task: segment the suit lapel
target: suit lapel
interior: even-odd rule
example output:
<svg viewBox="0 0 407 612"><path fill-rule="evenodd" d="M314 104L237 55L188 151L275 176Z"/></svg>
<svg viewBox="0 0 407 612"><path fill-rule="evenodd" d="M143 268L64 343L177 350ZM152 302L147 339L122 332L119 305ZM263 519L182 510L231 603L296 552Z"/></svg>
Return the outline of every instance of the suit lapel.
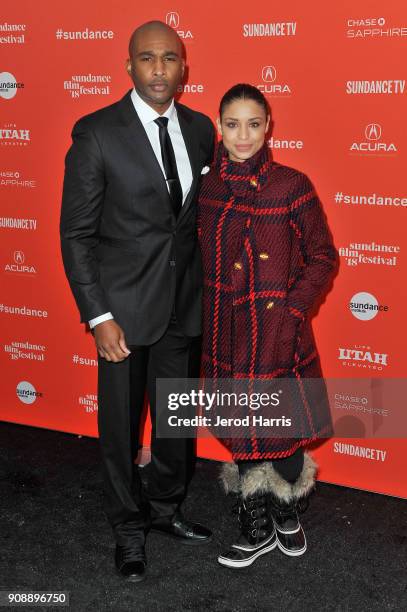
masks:
<svg viewBox="0 0 407 612"><path fill-rule="evenodd" d="M181 131L186 147L191 167L193 178L190 190L179 214L177 222L184 216L186 211L190 206L193 200L199 177L199 173L200 169L199 164L199 139L196 130L194 133L192 117L183 106L176 103L177 115Z"/></svg>
<svg viewBox="0 0 407 612"><path fill-rule="evenodd" d="M164 176L150 142L131 100L131 90L121 99L121 115L124 123L120 128L121 135L134 152L137 162L143 165L147 174L150 175L152 185L173 214L173 208ZM193 178L190 190L179 214L177 222L182 218L193 201L200 175L199 140L193 126L192 117L184 107L176 103L177 115L181 131L186 147L191 167Z"/></svg>
<svg viewBox="0 0 407 612"><path fill-rule="evenodd" d="M129 91L121 101L121 113L124 125L120 127L121 135L134 152L138 163L143 165L147 174L151 176L151 184L169 208L173 215L173 209L165 179L162 171L144 128L132 103Z"/></svg>

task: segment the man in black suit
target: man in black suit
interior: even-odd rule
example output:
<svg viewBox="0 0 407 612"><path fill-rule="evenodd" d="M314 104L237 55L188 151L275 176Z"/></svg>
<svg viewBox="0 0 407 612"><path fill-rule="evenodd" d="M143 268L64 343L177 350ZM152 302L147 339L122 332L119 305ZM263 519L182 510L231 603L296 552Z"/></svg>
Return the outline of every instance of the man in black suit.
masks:
<svg viewBox="0 0 407 612"><path fill-rule="evenodd" d="M61 241L65 270L83 322L88 322L93 331L99 357L98 391L99 407L98 423L105 493L105 509L116 539L115 564L120 574L133 581L144 579L146 563L144 548L146 534L150 528L189 544L199 544L210 541L211 532L203 526L186 520L178 509L185 496L189 470L192 463L192 445L185 440L157 438L155 434L156 378L182 378L199 376L199 338L201 331L201 304L202 272L196 232L196 196L201 170L213 159L214 129L209 118L174 101L174 95L183 77L185 66L182 43L174 30L160 22L150 22L138 28L130 39L127 68L135 87L118 102L84 117L75 124L72 134L73 144L67 153L61 217ZM145 491L134 462L139 446L139 425L146 390L149 398L152 420L151 461L149 482Z"/></svg>

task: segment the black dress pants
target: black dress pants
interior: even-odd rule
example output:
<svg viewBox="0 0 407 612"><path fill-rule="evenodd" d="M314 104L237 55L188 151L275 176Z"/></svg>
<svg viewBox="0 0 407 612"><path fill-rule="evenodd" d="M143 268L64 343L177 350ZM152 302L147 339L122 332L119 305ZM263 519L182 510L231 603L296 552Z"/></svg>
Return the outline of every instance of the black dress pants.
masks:
<svg viewBox="0 0 407 612"><path fill-rule="evenodd" d="M104 487L104 508L108 519L113 528L117 543L124 546L144 541L144 533L150 522L171 520L185 496L187 483L193 459L193 440L156 438L155 431L156 401L156 378L178 378L199 377L200 351L200 338L186 338L173 315L165 334L151 346L128 346L132 353L123 361L115 364L99 357L98 382L98 398L99 402L98 423ZM150 405L152 426L151 443L151 463L149 467L149 480L147 488L143 490L138 468L134 463L139 447L139 429L146 391Z"/></svg>

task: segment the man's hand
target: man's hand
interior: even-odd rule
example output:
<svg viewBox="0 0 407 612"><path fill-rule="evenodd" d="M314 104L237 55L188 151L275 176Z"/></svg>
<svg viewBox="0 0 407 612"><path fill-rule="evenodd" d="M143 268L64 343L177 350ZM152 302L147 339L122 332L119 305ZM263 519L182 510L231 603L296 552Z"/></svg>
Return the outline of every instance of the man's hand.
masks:
<svg viewBox="0 0 407 612"><path fill-rule="evenodd" d="M94 331L94 336L97 349L100 356L108 361L116 362L120 362L127 358L131 351L127 348L123 330L120 327L114 320L108 320L95 326Z"/></svg>

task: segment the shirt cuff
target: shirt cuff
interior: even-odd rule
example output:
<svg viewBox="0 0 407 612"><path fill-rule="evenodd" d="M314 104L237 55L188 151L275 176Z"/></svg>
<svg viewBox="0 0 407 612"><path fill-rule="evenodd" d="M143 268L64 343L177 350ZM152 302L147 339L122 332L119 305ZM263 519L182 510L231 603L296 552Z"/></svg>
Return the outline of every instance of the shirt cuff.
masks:
<svg viewBox="0 0 407 612"><path fill-rule="evenodd" d="M95 318L91 319L88 323L89 323L89 327L92 329L97 325L105 321L110 320L114 318L111 312L109 312L101 315Z"/></svg>

